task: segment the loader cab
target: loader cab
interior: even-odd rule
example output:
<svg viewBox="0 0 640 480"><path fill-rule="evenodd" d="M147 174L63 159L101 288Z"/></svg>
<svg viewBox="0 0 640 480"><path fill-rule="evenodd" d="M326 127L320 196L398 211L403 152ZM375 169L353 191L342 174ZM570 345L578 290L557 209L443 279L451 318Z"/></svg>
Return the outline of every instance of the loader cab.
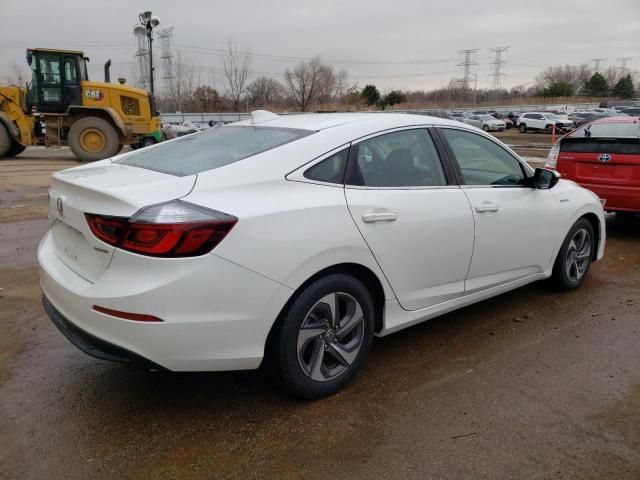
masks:
<svg viewBox="0 0 640 480"><path fill-rule="evenodd" d="M81 51L70 51L43 49L28 49L27 54L27 61L32 71L32 79L27 96L27 106L29 110L44 113L65 113L70 105L82 105L82 91L81 82L88 80L86 64L88 60Z"/></svg>

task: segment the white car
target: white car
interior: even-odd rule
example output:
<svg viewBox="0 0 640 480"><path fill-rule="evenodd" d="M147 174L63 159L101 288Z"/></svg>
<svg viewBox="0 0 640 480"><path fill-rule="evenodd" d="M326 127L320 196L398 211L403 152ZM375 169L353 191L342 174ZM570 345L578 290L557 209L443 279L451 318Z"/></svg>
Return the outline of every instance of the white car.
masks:
<svg viewBox="0 0 640 480"><path fill-rule="evenodd" d="M518 126L521 133L525 133L529 130L536 131L543 131L551 133L553 127L555 124L556 132L565 132L574 128L574 122L570 120L561 118L561 117L555 114L546 112L528 112L518 117Z"/></svg>
<svg viewBox="0 0 640 480"><path fill-rule="evenodd" d="M602 257L605 244L603 206L594 194L546 169L534 171L510 149L479 129L450 120L404 114L379 113L276 115L258 110L249 120L205 131L54 174L49 203L50 228L38 247L44 308L63 334L87 354L109 360L138 363L174 371L255 369L264 361L291 393L310 399L332 394L350 382L366 358L373 336L383 336L450 311L548 277L564 291L580 286L592 262Z"/></svg>
<svg viewBox="0 0 640 480"><path fill-rule="evenodd" d="M480 115L472 115L468 117L463 119L464 123L472 125L482 129L487 132L490 131L502 131L506 129L506 124L504 121L497 119L491 115L485 114Z"/></svg>

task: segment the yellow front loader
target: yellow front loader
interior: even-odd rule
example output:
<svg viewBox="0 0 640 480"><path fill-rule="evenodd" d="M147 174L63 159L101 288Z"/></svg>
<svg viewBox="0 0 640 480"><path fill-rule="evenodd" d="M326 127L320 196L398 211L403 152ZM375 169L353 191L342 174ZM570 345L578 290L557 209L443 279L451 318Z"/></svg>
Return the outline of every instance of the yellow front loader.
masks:
<svg viewBox="0 0 640 480"><path fill-rule="evenodd" d="M120 83L111 83L109 76L110 61L105 64L105 82L93 82L88 80L86 64L89 59L80 51L38 49L27 49L27 62L32 70L32 81L27 89L16 86L0 86L0 158L13 157L21 153L28 146L39 145L49 147L69 146L77 158L84 161L95 161L116 155L124 145L146 146L161 140L160 120L153 97L149 92Z"/></svg>

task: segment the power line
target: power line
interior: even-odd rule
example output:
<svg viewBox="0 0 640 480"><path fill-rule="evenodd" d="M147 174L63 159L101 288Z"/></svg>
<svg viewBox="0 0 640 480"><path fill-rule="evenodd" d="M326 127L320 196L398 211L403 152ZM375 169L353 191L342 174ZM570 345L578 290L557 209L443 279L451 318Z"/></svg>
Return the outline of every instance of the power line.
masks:
<svg viewBox="0 0 640 480"><path fill-rule="evenodd" d="M497 47L489 48L489 50L495 54L494 61L490 63L493 65L493 73L489 75L493 78L493 89L501 89L501 78L507 74L502 73L502 66L507 63L502 59L502 53L506 54L511 46L503 46L501 47Z"/></svg>

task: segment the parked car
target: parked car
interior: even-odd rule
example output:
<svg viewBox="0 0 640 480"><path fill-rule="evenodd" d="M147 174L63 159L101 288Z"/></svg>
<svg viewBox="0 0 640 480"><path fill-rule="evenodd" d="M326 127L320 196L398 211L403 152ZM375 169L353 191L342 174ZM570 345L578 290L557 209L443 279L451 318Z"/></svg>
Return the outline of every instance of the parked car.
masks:
<svg viewBox="0 0 640 480"><path fill-rule="evenodd" d="M631 116L640 116L640 107L633 107L631 108L626 108L620 111L620 113Z"/></svg>
<svg viewBox="0 0 640 480"><path fill-rule="evenodd" d="M490 115L493 116L493 117L504 122L506 127L506 129L511 129L514 125L513 121L503 114L498 112L496 112Z"/></svg>
<svg viewBox="0 0 640 480"><path fill-rule="evenodd" d="M547 277L561 290L577 289L586 276L592 261L602 258L605 244L604 213L596 195L546 169L534 169L489 134L455 121L415 115L385 113L276 115L258 110L248 120L214 128L109 159L54 173L49 205L50 227L38 248L44 309L61 332L84 352L108 360L141 363L160 370L189 371L253 369L264 363L287 390L306 399L330 395L349 383L363 364L374 336L383 336L436 316Z"/></svg>
<svg viewBox="0 0 640 480"><path fill-rule="evenodd" d="M463 121L468 124L475 126L484 130L485 131L501 131L505 130L506 126L505 122L497 119L492 116L487 114L488 115L473 115L466 118Z"/></svg>
<svg viewBox="0 0 640 480"><path fill-rule="evenodd" d="M462 112L453 112L450 114L451 118L451 119L456 120L462 122L465 117L464 113Z"/></svg>
<svg viewBox="0 0 640 480"><path fill-rule="evenodd" d="M551 133L554 124L557 132L563 132L568 131L573 128L574 125L572 121L568 120L564 120L552 113L542 112L527 112L519 117L519 122L518 124L520 132L524 133L529 130L538 131L545 131Z"/></svg>
<svg viewBox="0 0 640 480"><path fill-rule="evenodd" d="M603 200L607 211L624 212L640 212L640 121L637 117L603 117L577 129L559 140L552 148L545 167L558 170L564 178L574 181L597 194Z"/></svg>
<svg viewBox="0 0 640 480"><path fill-rule="evenodd" d="M587 124L593 121L598 120L604 118L609 118L609 116L608 115L596 114L589 114L588 116L579 118L574 121L574 124L576 128Z"/></svg>

